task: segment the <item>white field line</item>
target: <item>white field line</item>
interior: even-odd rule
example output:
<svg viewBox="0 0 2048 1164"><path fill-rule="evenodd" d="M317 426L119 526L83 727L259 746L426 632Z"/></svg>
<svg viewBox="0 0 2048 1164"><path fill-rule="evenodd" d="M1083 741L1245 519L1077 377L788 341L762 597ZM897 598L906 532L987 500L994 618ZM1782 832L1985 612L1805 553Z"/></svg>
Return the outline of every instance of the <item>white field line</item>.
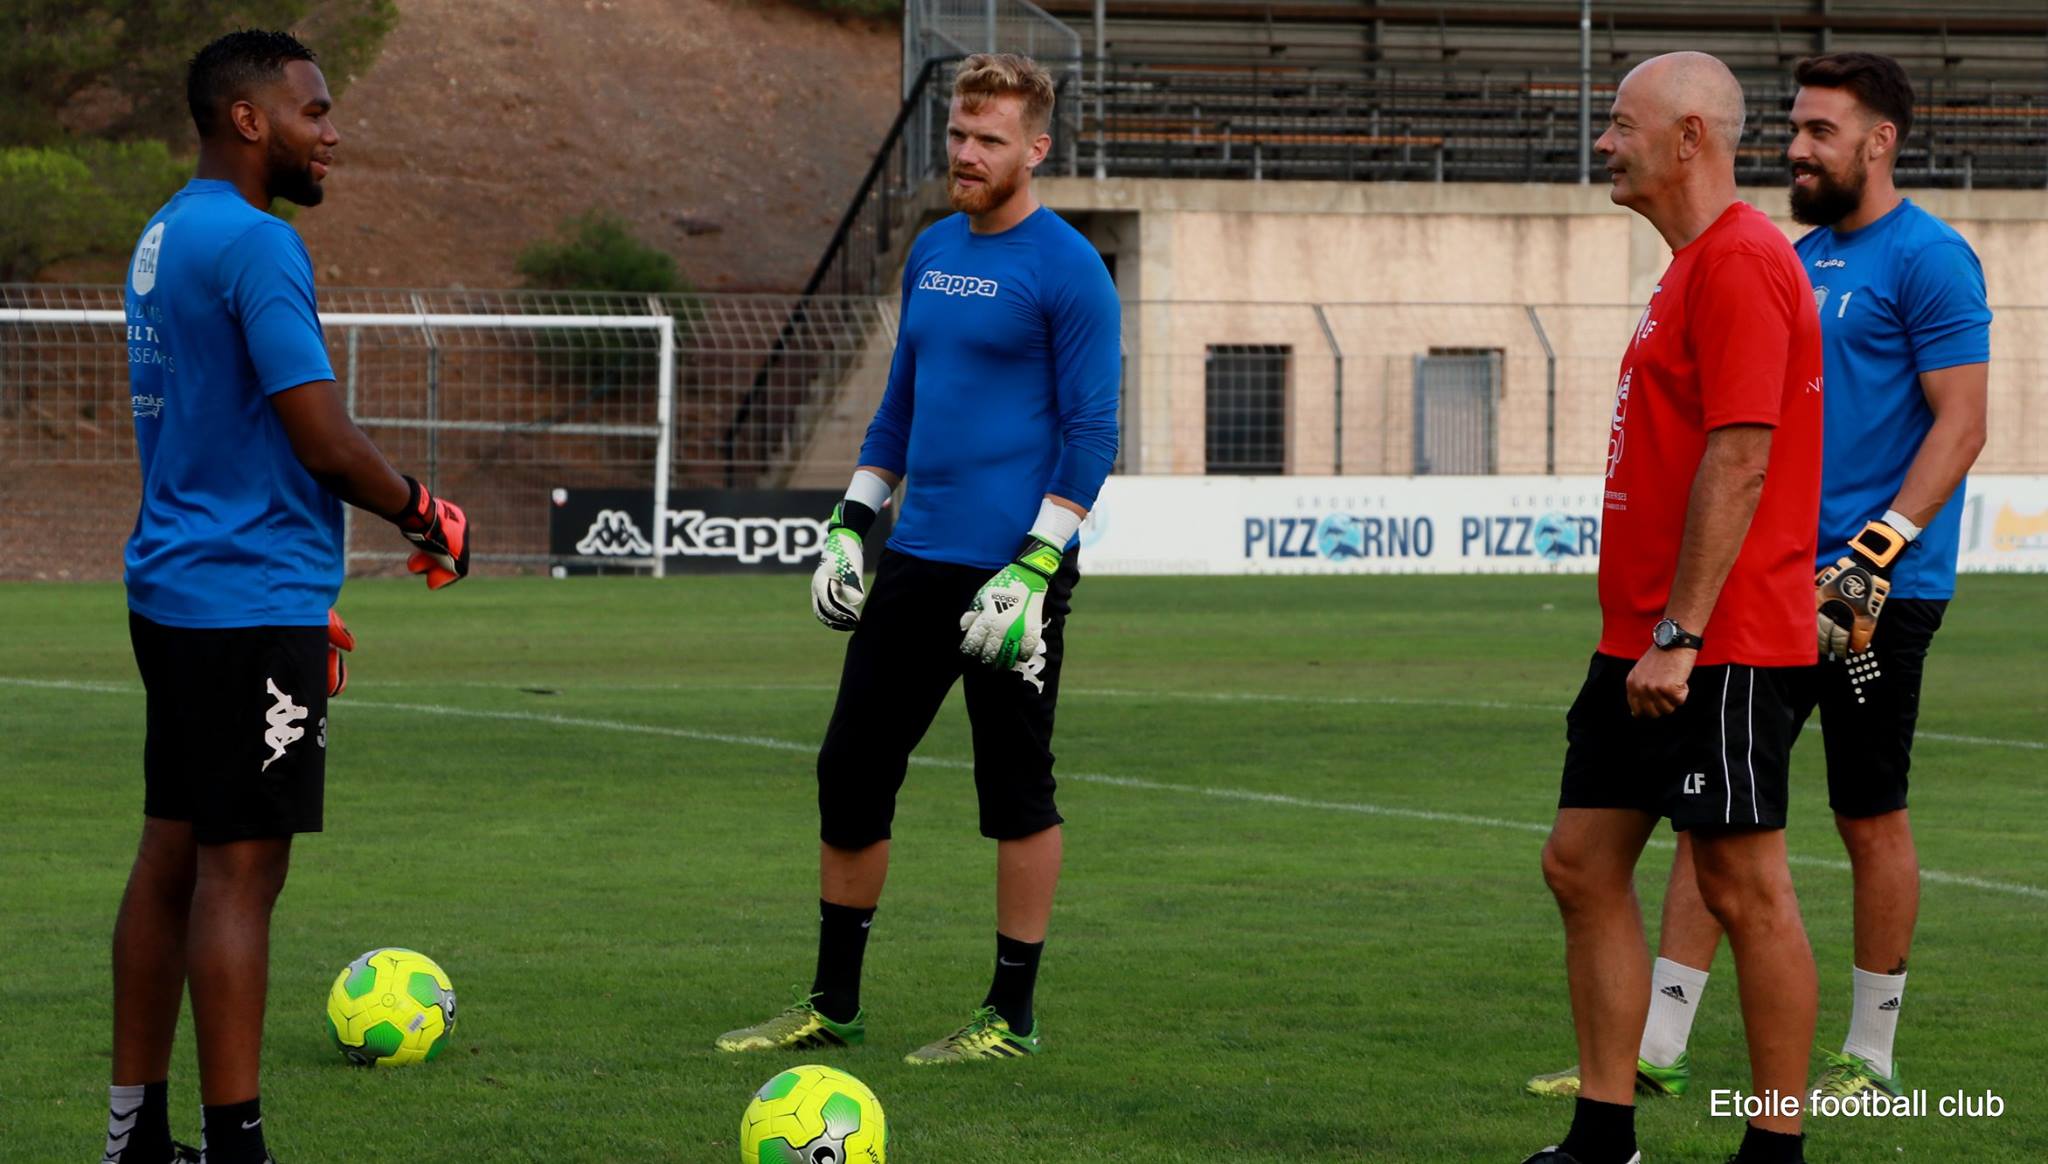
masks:
<svg viewBox="0 0 2048 1164"><path fill-rule="evenodd" d="M1084 773L1060 773L1060 780L1136 790L1385 818L1464 825L1542 835L1550 831L1545 823L1352 802L1321 800L1246 789L1182 784L1131 777ZM623 733L802 754L815 754L816 743L613 720L516 711L471 709L434 704L348 699L344 706L457 718L527 723ZM1922 868L1922 881L1967 887L2019 897L2048 901L2048 889ZM0 677L0 685L114 694L140 694L137 686L106 683ZM1791 864L1841 871L1850 869L1846 861L1791 854ZM912 765L953 770L972 770L969 761L913 756ZM1650 847L1670 850L1673 842L1652 838Z"/></svg>
<svg viewBox="0 0 2048 1164"><path fill-rule="evenodd" d="M1327 696L1226 691L1212 692L1102 688L1065 688L1065 694L1094 698L1123 698L1141 700L1322 706L1396 707L1429 707L1453 709L1526 711L1562 714L1569 709L1566 705L1508 701L1368 696ZM679 691L712 690L771 692L835 692L836 686L825 684L739 684L717 683L615 684L596 682L548 682L514 683L470 681L419 683L367 680L351 687L415 688L424 686L511 690ZM2048 752L2048 742L1955 734L1919 729L1915 738L1968 745ZM1819 731L1818 719L1809 719L1805 730Z"/></svg>

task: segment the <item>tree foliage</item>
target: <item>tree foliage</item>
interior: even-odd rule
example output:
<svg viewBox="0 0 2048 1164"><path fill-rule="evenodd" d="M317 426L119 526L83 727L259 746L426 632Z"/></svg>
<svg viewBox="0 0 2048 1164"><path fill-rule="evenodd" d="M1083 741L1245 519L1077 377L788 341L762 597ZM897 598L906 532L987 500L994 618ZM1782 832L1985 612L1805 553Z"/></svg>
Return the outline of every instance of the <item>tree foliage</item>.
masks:
<svg viewBox="0 0 2048 1164"><path fill-rule="evenodd" d="M148 218L190 177L191 164L174 158L163 142L79 142L66 147L0 147L0 282L28 280L52 263L75 258L123 254L133 246Z"/></svg>
<svg viewBox="0 0 2048 1164"><path fill-rule="evenodd" d="M331 90L339 94L353 77L367 69L398 16L393 0L155 0L11 0L12 14L0 17L0 145L54 145L79 136L117 140L156 139L183 148L194 136L183 93L186 64L201 46L225 32L246 26L291 29L317 53Z"/></svg>
<svg viewBox="0 0 2048 1164"><path fill-rule="evenodd" d="M207 41L239 27L291 29L317 53L331 91L339 93L370 64L398 17L394 0L22 0L10 0L0 18L0 281L29 279L49 264L68 259L125 255L149 217L193 171L172 153L187 154L196 140L185 98L185 70L190 59Z"/></svg>
<svg viewBox="0 0 2048 1164"><path fill-rule="evenodd" d="M687 290L671 256L633 236L628 222L613 213L596 210L565 220L556 238L530 244L516 260L516 268L530 286L555 290L585 290L654 293L668 293Z"/></svg>

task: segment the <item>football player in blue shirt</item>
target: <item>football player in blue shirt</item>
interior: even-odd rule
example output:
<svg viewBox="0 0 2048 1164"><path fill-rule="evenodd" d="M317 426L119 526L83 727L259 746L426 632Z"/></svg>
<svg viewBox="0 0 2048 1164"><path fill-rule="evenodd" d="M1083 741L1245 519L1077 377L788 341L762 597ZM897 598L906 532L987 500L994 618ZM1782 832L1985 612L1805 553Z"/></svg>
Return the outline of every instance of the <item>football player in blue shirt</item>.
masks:
<svg viewBox="0 0 2048 1164"><path fill-rule="evenodd" d="M1854 955L1851 1020L1841 1051L1822 1050L1824 1068L1812 1087L1826 1094L1901 1093L1893 1046L1919 898L1918 864L1907 814L1907 779L1925 658L1954 590L1965 478L1986 438L1990 314L1981 264L1959 233L1896 191L1892 170L1912 122L1913 88L1896 60L1870 53L1837 53L1800 62L1789 152L1792 217L1814 228L1795 244L1814 289L1824 333L1825 451L1816 602L1821 655L1799 715L1821 712L1831 807L1851 861L1854 885ZM1699 898L1683 833L1664 908L1648 1023L1639 1050L1638 1091L1679 1096L1689 1083L1688 1033L1722 931ZM1579 1073L1575 1067L1528 1083L1537 1094L1575 1095Z"/></svg>
<svg viewBox="0 0 2048 1164"><path fill-rule="evenodd" d="M271 911L285 880L293 834L321 830L328 699L347 682L340 652L354 643L331 608L344 577L343 502L389 518L417 547L409 565L437 589L466 575L470 550L464 513L393 469L344 411L317 316L312 264L295 230L268 212L275 198L316 206L337 143L327 86L311 52L285 33L241 30L206 45L189 64L187 99L201 138L197 175L148 222L133 255L124 298L142 502L124 555L133 647L146 692L144 827L113 935L114 1042L106 1164L261 1164L268 1159L257 1092ZM189 984L200 1065L203 1153L173 1142L164 1093L181 997Z"/></svg>
<svg viewBox="0 0 2048 1164"><path fill-rule="evenodd" d="M1035 199L1029 178L1048 150L1054 81L1029 58L991 53L966 58L957 74L948 125L951 202L957 213L931 226L912 246L903 275L900 337L887 387L845 498L834 512L812 588L813 613L830 628L852 632L835 709L818 761L821 826L821 923L816 978L796 1004L768 1021L719 1037L723 1051L794 1049L859 1043L866 1030L858 992L866 938L887 873L893 808L911 754L956 680L962 680L972 728L981 833L997 841L997 953L992 987L965 1027L908 1055L914 1065L1017 1058L1041 1049L1032 995L1063 853L1051 747L1065 623L1078 573L1077 532L1115 458L1121 357L1119 300L1103 261L1086 239ZM863 539L899 482L908 479L906 498L870 592L862 588Z"/></svg>

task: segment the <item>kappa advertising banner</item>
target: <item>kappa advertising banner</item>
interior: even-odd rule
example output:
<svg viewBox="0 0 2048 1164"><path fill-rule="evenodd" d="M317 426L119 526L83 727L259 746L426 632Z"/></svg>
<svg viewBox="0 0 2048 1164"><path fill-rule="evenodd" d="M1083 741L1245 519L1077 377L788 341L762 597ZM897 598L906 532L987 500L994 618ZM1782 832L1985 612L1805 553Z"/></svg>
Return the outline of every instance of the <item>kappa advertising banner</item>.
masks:
<svg viewBox="0 0 2048 1164"><path fill-rule="evenodd" d="M813 569L823 543L826 521L843 492L826 490L674 490L661 534L666 537L666 569L672 572L765 572L806 573ZM549 551L559 573L602 572L611 568L645 568L655 555L652 489L564 489L552 491L549 526ZM892 513L885 512L867 537L868 545L878 547L888 535Z"/></svg>
<svg viewBox="0 0 2048 1164"><path fill-rule="evenodd" d="M1598 477L1493 476L1489 477L1111 477L1082 532L1083 569L1092 574L1589 573L1596 569L1603 495Z"/></svg>
<svg viewBox="0 0 2048 1164"><path fill-rule="evenodd" d="M1959 568L1967 572L2048 572L2048 476L1985 476L1970 477L1962 517Z"/></svg>

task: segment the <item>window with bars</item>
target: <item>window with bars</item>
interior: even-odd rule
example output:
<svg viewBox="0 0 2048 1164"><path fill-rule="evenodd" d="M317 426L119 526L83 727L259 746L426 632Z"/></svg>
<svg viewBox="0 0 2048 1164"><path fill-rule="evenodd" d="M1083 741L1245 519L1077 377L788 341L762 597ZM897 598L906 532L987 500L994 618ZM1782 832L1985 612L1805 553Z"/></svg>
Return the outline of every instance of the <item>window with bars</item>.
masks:
<svg viewBox="0 0 2048 1164"><path fill-rule="evenodd" d="M1205 440L1207 474L1276 475L1286 472L1286 407L1291 355L1290 345L1208 345L1205 366L1206 429Z"/></svg>

